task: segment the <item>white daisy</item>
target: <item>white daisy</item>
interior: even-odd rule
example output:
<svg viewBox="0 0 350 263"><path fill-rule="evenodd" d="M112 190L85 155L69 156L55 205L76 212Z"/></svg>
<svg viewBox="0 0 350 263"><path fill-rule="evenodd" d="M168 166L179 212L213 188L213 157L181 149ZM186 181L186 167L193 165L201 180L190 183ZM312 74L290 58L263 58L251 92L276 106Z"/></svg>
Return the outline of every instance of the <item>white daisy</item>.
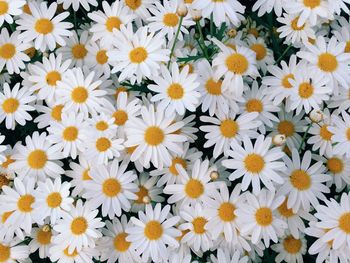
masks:
<svg viewBox="0 0 350 263"><path fill-rule="evenodd" d="M266 13L271 13L273 9L275 13L278 17L280 17L282 13L283 3L284 0L257 0L253 6L252 10L255 11L259 10L258 12L258 16L261 16L265 14Z"/></svg>
<svg viewBox="0 0 350 263"><path fill-rule="evenodd" d="M90 125L91 129L91 134L105 134L112 135L116 133L118 127L117 126L114 122L115 122L115 118L110 115L103 112L96 115L95 114L91 116L91 118L87 120Z"/></svg>
<svg viewBox="0 0 350 263"><path fill-rule="evenodd" d="M16 239L13 240L9 242L1 241L0 244L0 248L1 254L0 256L1 262L6 263L21 262L25 262L29 257L30 252L28 246L24 244L19 244L22 242L16 238Z"/></svg>
<svg viewBox="0 0 350 263"><path fill-rule="evenodd" d="M90 11L90 5L95 6L95 8L98 4L99 3L95 0L58 0L57 3L59 4L63 4L63 7L66 11L71 5L74 11L78 11L80 4L86 11Z"/></svg>
<svg viewBox="0 0 350 263"><path fill-rule="evenodd" d="M62 244L58 244L52 246L49 251L50 259L52 262L63 263L94 263L93 258L97 259L99 256L99 252L97 249L89 247L84 247L80 250L79 251L75 249L71 252L69 252L69 248L61 245Z"/></svg>
<svg viewBox="0 0 350 263"><path fill-rule="evenodd" d="M347 158L350 158L350 147L349 149L350 143L350 115L344 111L340 113L342 118L338 117L340 116L334 115L332 116L333 126L328 127L328 130L333 134L331 138L333 144L334 142L335 144L333 148L333 153L336 154L343 155Z"/></svg>
<svg viewBox="0 0 350 263"><path fill-rule="evenodd" d="M341 87L339 88L338 94L334 93L331 96L329 101L328 102L328 108L335 109L336 112L339 113L343 111L349 111L350 105L350 96L349 89Z"/></svg>
<svg viewBox="0 0 350 263"><path fill-rule="evenodd" d="M0 26L2 26L4 22L7 22L8 24L12 24L14 20L13 20L12 16L16 16L20 15L23 11L22 12L22 8L26 3L26 1L22 0L2 0L0 3Z"/></svg>
<svg viewBox="0 0 350 263"><path fill-rule="evenodd" d="M327 182L327 184L329 187L333 184L335 185L337 193L343 190L347 185L348 184L350 184L350 166L349 159L339 155L329 154L325 154L325 156L321 156L317 155L314 157L321 160L324 162L329 174L332 176L332 180Z"/></svg>
<svg viewBox="0 0 350 263"><path fill-rule="evenodd" d="M275 260L279 263L283 261L293 263L303 263L303 255L305 255L307 250L307 246L305 237L301 235L299 238L296 238L291 235L285 235L285 236L281 238L279 243L271 246L272 250L276 251L277 255Z"/></svg>
<svg viewBox="0 0 350 263"><path fill-rule="evenodd" d="M62 120L62 112L64 105L62 104L52 104L48 103L49 107L41 105L35 105L35 107L38 113L42 113L39 116L34 119L34 123L37 123L38 128L40 129L44 128L48 126L52 123L61 122Z"/></svg>
<svg viewBox="0 0 350 263"><path fill-rule="evenodd" d="M106 78L109 78L111 70L110 69L111 60L107 53L110 49L110 45L108 46L104 46L100 44L102 43L91 41L90 42L86 47L87 51L88 49L88 54L86 58L86 64L89 68L94 70L95 72L96 70L96 75L100 75L103 73Z"/></svg>
<svg viewBox="0 0 350 263"><path fill-rule="evenodd" d="M247 37L247 39L248 45L251 50L255 52L256 56L256 60L258 68L266 75L267 67L268 66L274 63L274 59L272 50L268 48L266 44L264 39L260 37L259 38L255 38L255 37L251 35Z"/></svg>
<svg viewBox="0 0 350 263"><path fill-rule="evenodd" d="M126 4L125 5L129 10L131 12L135 15L136 15L136 19L146 21L151 15L149 11L150 8L154 6L152 5L157 1L153 0L124 0L122 1Z"/></svg>
<svg viewBox="0 0 350 263"><path fill-rule="evenodd" d="M30 253L34 253L35 251L39 250L39 257L42 259L47 258L49 255L49 249L51 249L53 232L49 225L45 225L41 227L34 227L32 231L32 236L31 234L32 239L28 245L30 249Z"/></svg>

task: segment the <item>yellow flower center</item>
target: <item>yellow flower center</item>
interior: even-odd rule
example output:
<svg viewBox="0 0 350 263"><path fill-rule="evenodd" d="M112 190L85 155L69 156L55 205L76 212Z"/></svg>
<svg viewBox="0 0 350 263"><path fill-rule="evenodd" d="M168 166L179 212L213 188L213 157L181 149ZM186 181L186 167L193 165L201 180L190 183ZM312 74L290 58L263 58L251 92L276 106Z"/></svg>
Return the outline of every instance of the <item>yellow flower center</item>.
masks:
<svg viewBox="0 0 350 263"><path fill-rule="evenodd" d="M187 196L193 199L196 199L200 197L204 192L204 187L200 180L194 179L190 179L186 184L184 190Z"/></svg>
<svg viewBox="0 0 350 263"><path fill-rule="evenodd" d="M52 232L51 230L47 231L43 231L41 228L39 231L38 229L37 235L37 239L38 243L40 243L42 245L47 245L51 243Z"/></svg>
<svg viewBox="0 0 350 263"><path fill-rule="evenodd" d="M1 168L2 167L5 169L7 169L9 165L15 162L15 160L11 158L11 155L7 155L6 158L6 160L1 164Z"/></svg>
<svg viewBox="0 0 350 263"><path fill-rule="evenodd" d="M346 44L344 52L346 53L350 53L350 41L347 41Z"/></svg>
<svg viewBox="0 0 350 263"><path fill-rule="evenodd" d="M78 129L74 126L69 126L65 128L63 132L62 136L65 141L69 141L70 142L75 141L78 137L78 133L79 133Z"/></svg>
<svg viewBox="0 0 350 263"><path fill-rule="evenodd" d="M181 166L185 169L187 168L187 164L185 159L178 157L174 157L176 158L173 158L171 166L169 168L170 173L171 173L175 176L179 175L178 174L178 172L176 168L176 164L182 165Z"/></svg>
<svg viewBox="0 0 350 263"><path fill-rule="evenodd" d="M265 47L263 46L265 45L259 44L254 44L250 47L256 54L256 59L259 61L265 58L265 57L267 53L267 51Z"/></svg>
<svg viewBox="0 0 350 263"><path fill-rule="evenodd" d="M289 235L291 236L286 237L283 242L283 246L286 251L291 254L297 254L300 250L302 246L302 243L300 239L296 239L292 237L294 236Z"/></svg>
<svg viewBox="0 0 350 263"><path fill-rule="evenodd" d="M294 215L293 210L288 208L287 203L287 199L288 201L287 197L285 200L277 209L280 214L285 217L288 218Z"/></svg>
<svg viewBox="0 0 350 263"><path fill-rule="evenodd" d="M77 250L75 248L74 251L71 253L68 252L68 247L64 249L63 252L65 255L65 256L70 257L76 257L78 254Z"/></svg>
<svg viewBox="0 0 350 263"><path fill-rule="evenodd" d="M322 71L329 72L333 72L337 69L338 65L338 63L337 58L332 54L328 53L324 53L320 55L319 54L318 62L318 66Z"/></svg>
<svg viewBox="0 0 350 263"><path fill-rule="evenodd" d="M320 6L321 2L321 0L303 0L304 6L308 7L312 9L317 7Z"/></svg>
<svg viewBox="0 0 350 263"><path fill-rule="evenodd" d="M51 113L51 117L55 120L59 122L63 119L61 118L62 114L62 110L64 106L60 104L55 106L52 109Z"/></svg>
<svg viewBox="0 0 350 263"><path fill-rule="evenodd" d="M346 134L347 140L349 140L350 142L350 128L347 128Z"/></svg>
<svg viewBox="0 0 350 263"><path fill-rule="evenodd" d="M234 220L236 216L235 216L234 212L235 210L235 206L232 204L228 202L225 202L221 204L218 210L218 214L221 220L225 222L230 222Z"/></svg>
<svg viewBox="0 0 350 263"><path fill-rule="evenodd" d="M109 178L104 181L102 186L102 190L105 195L112 198L113 197L117 196L122 190L122 189L121 185L118 180L113 178Z"/></svg>
<svg viewBox="0 0 350 263"><path fill-rule="evenodd" d="M9 217L15 212L13 211L7 211L9 212L5 212L2 214L1 221L3 225Z"/></svg>
<svg viewBox="0 0 350 263"><path fill-rule="evenodd" d="M320 129L320 136L323 140L330 141L331 141L331 139L333 135L333 133L331 133L328 129L328 125L323 125Z"/></svg>
<svg viewBox="0 0 350 263"><path fill-rule="evenodd" d="M350 234L350 212L347 212L340 216L340 217L338 221L339 225L339 228L347 234Z"/></svg>
<svg viewBox="0 0 350 263"><path fill-rule="evenodd" d="M9 8L9 6L7 2L3 0L1 0L0 3L0 15L3 15L7 13Z"/></svg>
<svg viewBox="0 0 350 263"><path fill-rule="evenodd" d="M255 28L250 28L248 31L249 34L251 34L257 38L259 35L259 33L257 29Z"/></svg>
<svg viewBox="0 0 350 263"><path fill-rule="evenodd" d="M247 155L244 160L244 164L247 171L253 173L258 173L262 171L265 166L265 162L263 157L257 154L253 153Z"/></svg>
<svg viewBox="0 0 350 263"><path fill-rule="evenodd" d="M0 172L0 188L1 190L2 186L7 185L9 185L10 181L6 176L5 174L1 174Z"/></svg>
<svg viewBox="0 0 350 263"><path fill-rule="evenodd" d="M125 0L125 4L131 9L135 11L136 10L141 6L142 2L142 0Z"/></svg>
<svg viewBox="0 0 350 263"><path fill-rule="evenodd" d="M102 138L98 138L96 142L96 149L100 152L104 152L108 150L111 146L111 142L108 138L104 137L100 137Z"/></svg>
<svg viewBox="0 0 350 263"><path fill-rule="evenodd" d="M72 220L71 225L71 230L74 235L80 235L85 233L88 227L88 223L86 219L85 218L81 216L82 217L77 217Z"/></svg>
<svg viewBox="0 0 350 263"><path fill-rule="evenodd" d="M215 81L211 78L206 82L205 87L208 93L212 95L216 95L218 96L222 94L221 90L222 82L221 80L217 81Z"/></svg>
<svg viewBox="0 0 350 263"><path fill-rule="evenodd" d="M263 105L261 101L262 100L256 99L252 99L248 100L246 104L246 108L247 112L259 112L259 113L263 111Z"/></svg>
<svg viewBox="0 0 350 263"><path fill-rule="evenodd" d="M8 60L14 57L16 53L16 49L15 45L14 45L10 43L7 43L0 46L0 57L6 60Z"/></svg>
<svg viewBox="0 0 350 263"><path fill-rule="evenodd" d="M18 199L17 204L18 210L22 212L23 213L27 213L32 211L33 210L32 205L33 204L35 200L34 196L33 196L29 194L24 194L26 195L23 195Z"/></svg>
<svg viewBox="0 0 350 263"><path fill-rule="evenodd" d="M34 150L28 155L27 160L27 162L30 168L35 169L42 169L45 165L48 159L45 151L37 149L38 150Z"/></svg>
<svg viewBox="0 0 350 263"><path fill-rule="evenodd" d="M55 86L57 82L61 80L61 74L57 71L52 71L48 73L47 73L46 77L46 81L48 85L53 86Z"/></svg>
<svg viewBox="0 0 350 263"><path fill-rule="evenodd" d="M193 2L193 0L184 0L184 3L187 4L192 4Z"/></svg>
<svg viewBox="0 0 350 263"><path fill-rule="evenodd" d="M293 87L292 86L289 81L289 79L294 79L294 75L292 74L287 74L282 80L282 85L285 89L289 89Z"/></svg>
<svg viewBox="0 0 350 263"><path fill-rule="evenodd" d="M146 49L142 47L138 47L130 51L129 56L130 61L133 63L139 64L143 62L147 59L148 55L148 53Z"/></svg>
<svg viewBox="0 0 350 263"><path fill-rule="evenodd" d="M62 197L60 193L58 192L52 192L52 193L48 195L46 199L47 205L51 208L56 208L60 206L62 201Z"/></svg>
<svg viewBox="0 0 350 263"><path fill-rule="evenodd" d="M174 100L182 99L184 95L184 90L183 86L177 83L174 83L170 85L167 90L167 93L170 98Z"/></svg>
<svg viewBox="0 0 350 263"><path fill-rule="evenodd" d="M292 29L296 31L300 31L304 29L305 25L304 23L303 25L299 27L297 24L299 19L299 15L298 17L294 18L291 23L291 25Z"/></svg>
<svg viewBox="0 0 350 263"><path fill-rule="evenodd" d="M88 180L92 180L92 179L89 174L90 169L88 168L89 169L85 169L82 175L82 180L84 181Z"/></svg>
<svg viewBox="0 0 350 263"><path fill-rule="evenodd" d="M193 228L194 233L195 233L200 235L205 233L206 232L205 227L205 226L207 222L207 220L203 217L198 217L194 218L192 222Z"/></svg>
<svg viewBox="0 0 350 263"><path fill-rule="evenodd" d="M329 171L335 174L342 172L344 167L344 164L342 160L338 158L334 157L329 159L328 158L327 164L326 164Z"/></svg>
<svg viewBox="0 0 350 263"><path fill-rule="evenodd" d="M48 34L52 32L54 28L54 25L49 19L45 18L40 18L42 19L38 19L35 24L35 30L40 34L44 34L44 35Z"/></svg>
<svg viewBox="0 0 350 263"><path fill-rule="evenodd" d="M256 221L259 226L266 227L270 225L273 221L273 217L271 209L267 207L262 207L256 210L255 217Z"/></svg>
<svg viewBox="0 0 350 263"><path fill-rule="evenodd" d="M246 57L240 54L236 53L227 57L225 62L228 69L230 71L236 74L240 74L240 75L244 74L247 70L249 66L249 63Z"/></svg>
<svg viewBox="0 0 350 263"><path fill-rule="evenodd" d="M145 202L143 201L146 196L148 196L148 189L143 186L140 186L139 189L139 191L135 193L137 195L138 199L134 201L136 202L135 203L139 204L143 204Z"/></svg>
<svg viewBox="0 0 350 263"><path fill-rule="evenodd" d="M20 104L18 100L14 98L8 98L3 101L2 106L3 111L8 114L12 114L12 113L16 112Z"/></svg>
<svg viewBox="0 0 350 263"><path fill-rule="evenodd" d="M287 137L289 137L293 135L295 131L294 124L292 122L285 120L284 120L279 123L277 128L279 133L285 135Z"/></svg>
<svg viewBox="0 0 350 263"><path fill-rule="evenodd" d="M223 120L220 125L220 130L223 136L227 138L230 138L235 137L239 130L239 126L236 121L229 119L225 119L227 120Z"/></svg>
<svg viewBox="0 0 350 263"><path fill-rule="evenodd" d="M85 103L88 98L88 92L86 88L84 87L79 86L75 88L74 88L71 94L71 98L75 103L80 104Z"/></svg>
<svg viewBox="0 0 350 263"><path fill-rule="evenodd" d="M101 50L97 52L96 56L96 60L99 64L103 65L103 64L107 63L108 59L107 52L106 50Z"/></svg>
<svg viewBox="0 0 350 263"><path fill-rule="evenodd" d="M160 239L163 234L163 228L161 224L157 221L155 220L150 220L146 225L144 229L144 233L147 239L152 240L156 240Z"/></svg>
<svg viewBox="0 0 350 263"><path fill-rule="evenodd" d="M119 30L122 23L120 19L119 18L115 16L110 16L112 17L109 17L106 21L105 25L107 29L109 32L113 32L113 29L117 29Z"/></svg>
<svg viewBox="0 0 350 263"><path fill-rule="evenodd" d="M98 131L103 131L107 130L109 126L107 122L103 121L98 121L100 122L97 122L95 126Z"/></svg>
<svg viewBox="0 0 350 263"><path fill-rule="evenodd" d="M163 18L163 22L166 26L170 27L174 27L178 24L179 20L179 18L177 14L173 13L169 13L165 14Z"/></svg>
<svg viewBox="0 0 350 263"><path fill-rule="evenodd" d="M144 137L145 141L148 145L155 146L159 145L160 144L164 141L165 137L163 130L156 126L151 126L146 129Z"/></svg>
<svg viewBox="0 0 350 263"><path fill-rule="evenodd" d="M114 123L119 126L121 126L125 124L128 119L128 114L123 110L118 110L112 114L115 119Z"/></svg>
<svg viewBox="0 0 350 263"><path fill-rule="evenodd" d="M26 54L32 59L35 55L36 53L36 49L33 47L31 47L27 49L23 52Z"/></svg>
<svg viewBox="0 0 350 263"><path fill-rule="evenodd" d="M81 44L77 44L72 47L72 54L75 59L82 59L86 56L88 52L85 46L86 45Z"/></svg>
<svg viewBox="0 0 350 263"><path fill-rule="evenodd" d="M26 3L23 7L23 12L27 14L32 15L32 13L30 9L28 4Z"/></svg>
<svg viewBox="0 0 350 263"><path fill-rule="evenodd" d="M127 235L128 237L127 233L123 232L121 233L119 233L114 239L114 248L119 252L124 252L128 250L131 244L131 243L126 240Z"/></svg>
<svg viewBox="0 0 350 263"><path fill-rule="evenodd" d="M4 245L0 243L0 262L8 262L9 258L10 260L11 252L11 248L8 246Z"/></svg>
<svg viewBox="0 0 350 263"><path fill-rule="evenodd" d="M305 83L301 83L299 86L298 92L300 97L304 99L308 99L309 98L313 95L314 91L314 87L309 83L307 82L303 82Z"/></svg>
<svg viewBox="0 0 350 263"><path fill-rule="evenodd" d="M290 181L293 186L294 187L300 191L303 191L308 189L311 187L311 183L312 183L310 175L305 171L303 170L295 170L291 173L290 180Z"/></svg>
<svg viewBox="0 0 350 263"><path fill-rule="evenodd" d="M126 149L127 154L131 155L136 149L138 146L137 144L136 146L128 147Z"/></svg>

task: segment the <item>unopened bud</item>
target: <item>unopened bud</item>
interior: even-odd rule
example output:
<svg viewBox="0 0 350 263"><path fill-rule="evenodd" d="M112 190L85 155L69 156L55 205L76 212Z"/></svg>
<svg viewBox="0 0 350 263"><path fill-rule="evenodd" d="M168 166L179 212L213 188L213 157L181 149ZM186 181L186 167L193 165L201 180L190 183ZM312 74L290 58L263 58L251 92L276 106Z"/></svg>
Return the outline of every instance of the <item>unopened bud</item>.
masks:
<svg viewBox="0 0 350 263"><path fill-rule="evenodd" d="M237 33L236 29L233 28L231 29L227 32L227 34L230 38L234 38L237 34Z"/></svg>
<svg viewBox="0 0 350 263"><path fill-rule="evenodd" d="M43 226L42 231L45 232L49 232L51 229L50 225L47 224Z"/></svg>
<svg viewBox="0 0 350 263"><path fill-rule="evenodd" d="M200 10L193 9L191 12L192 19L195 21L197 21L201 20L202 16L202 14Z"/></svg>
<svg viewBox="0 0 350 263"><path fill-rule="evenodd" d="M178 15L182 17L184 17L188 14L188 10L185 4L183 3L182 3L178 6L177 13Z"/></svg>
<svg viewBox="0 0 350 263"><path fill-rule="evenodd" d="M149 196L144 196L142 200L142 201L144 204L148 204L152 201L151 200Z"/></svg>
<svg viewBox="0 0 350 263"><path fill-rule="evenodd" d="M286 140L286 136L282 134L278 134L272 137L274 138L272 140L273 144L277 146L281 146L285 144Z"/></svg>
<svg viewBox="0 0 350 263"><path fill-rule="evenodd" d="M213 171L210 173L210 177L213 181L218 179L219 177L219 173L217 171Z"/></svg>
<svg viewBox="0 0 350 263"><path fill-rule="evenodd" d="M323 112L320 110L312 110L309 115L309 119L310 118L312 122L317 123L321 122L324 118Z"/></svg>

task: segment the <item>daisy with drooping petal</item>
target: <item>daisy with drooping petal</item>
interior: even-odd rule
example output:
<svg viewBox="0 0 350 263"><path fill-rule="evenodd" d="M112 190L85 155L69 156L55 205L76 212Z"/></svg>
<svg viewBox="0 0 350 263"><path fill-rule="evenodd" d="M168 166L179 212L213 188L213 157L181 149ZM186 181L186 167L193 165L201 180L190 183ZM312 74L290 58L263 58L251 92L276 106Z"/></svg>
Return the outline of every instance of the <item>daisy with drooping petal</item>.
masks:
<svg viewBox="0 0 350 263"><path fill-rule="evenodd" d="M186 66L180 71L177 63L173 63L171 67L171 73L165 66L161 66L162 77L154 77L155 85L148 85L149 89L157 93L159 93L152 97L151 101L154 102L160 101L158 105L158 109L165 112L166 116L169 116L175 113L175 112L180 115L184 115L186 110L193 112L195 111L196 107L199 102L200 94L197 90L200 84L200 83L196 81L197 75L189 73L189 66Z"/></svg>
<svg viewBox="0 0 350 263"><path fill-rule="evenodd" d="M127 167L127 163L122 163L119 167L119 161L115 158L107 167L104 165L98 165L93 167L89 173L92 179L86 182L83 197L87 199L90 204L92 209L102 206L102 215L107 216L111 219L122 214L122 210L128 212L131 207L130 200L138 199L135 193L137 189L137 185L134 182L137 176L132 170L126 171Z"/></svg>
<svg viewBox="0 0 350 263"><path fill-rule="evenodd" d="M80 5L87 11L90 11L90 5L95 6L99 5L97 4L99 3L95 0L58 0L57 3L59 4L63 4L63 7L66 11L71 5L74 11L76 11L79 9Z"/></svg>
<svg viewBox="0 0 350 263"><path fill-rule="evenodd" d="M282 262L282 261L294 263L302 263L303 261L303 254L304 256L307 250L307 246L305 237L301 235L299 238L296 238L291 235L286 235L280 239L280 242L271 246L272 250L276 251L278 253L276 257L276 262Z"/></svg>
<svg viewBox="0 0 350 263"><path fill-rule="evenodd" d="M56 48L56 43L61 46L65 46L65 41L63 37L70 36L72 33L68 29L74 26L72 23L66 22L61 22L70 15L68 12L63 12L56 16L54 16L57 9L57 3L55 2L48 6L48 2L37 3L33 2L29 2L28 4L31 11L30 15L25 13L21 15L20 19L16 20L16 22L19 26L16 29L24 31L18 37L26 42L34 40L34 44L36 49L40 49L43 53L47 48L52 51Z"/></svg>
<svg viewBox="0 0 350 263"><path fill-rule="evenodd" d="M0 3L0 26L2 26L4 22L7 22L8 24L12 24L14 20L13 20L12 16L17 16L21 14L22 12L22 8L26 3L26 1L22 0L2 0Z"/></svg>

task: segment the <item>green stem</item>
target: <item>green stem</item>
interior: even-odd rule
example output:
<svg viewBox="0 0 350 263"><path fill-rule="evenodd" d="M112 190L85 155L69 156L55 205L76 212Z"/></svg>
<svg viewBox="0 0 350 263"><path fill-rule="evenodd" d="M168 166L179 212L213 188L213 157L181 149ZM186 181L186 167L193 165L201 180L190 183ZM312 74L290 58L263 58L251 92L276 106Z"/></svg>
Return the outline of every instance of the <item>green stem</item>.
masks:
<svg viewBox="0 0 350 263"><path fill-rule="evenodd" d="M170 55L169 60L167 66L168 70L169 69L171 61L171 59L173 55L176 43L178 39L178 38L181 28L183 20L184 17L182 16L180 16L180 19L178 29L177 29L174 42L172 46Z"/></svg>
<svg viewBox="0 0 350 263"><path fill-rule="evenodd" d="M283 58L285 56L292 46L291 43L285 50L279 58L275 61L274 65L278 64Z"/></svg>
<svg viewBox="0 0 350 263"><path fill-rule="evenodd" d="M214 36L214 32L213 19L213 12L210 17L210 34L212 38Z"/></svg>
<svg viewBox="0 0 350 263"><path fill-rule="evenodd" d="M312 126L312 122L310 122L304 134L298 150L298 152L300 152L302 148L307 135L309 130L310 130L311 126Z"/></svg>
<svg viewBox="0 0 350 263"><path fill-rule="evenodd" d="M197 28L199 32L200 38L200 39L202 42L203 48L203 52L205 56L207 59L208 61L209 59L209 58L205 44L204 39L203 33L201 29L201 27L199 21L196 21Z"/></svg>
<svg viewBox="0 0 350 263"><path fill-rule="evenodd" d="M77 20L76 13L73 9L74 24L74 28L77 33L78 28L77 25Z"/></svg>

